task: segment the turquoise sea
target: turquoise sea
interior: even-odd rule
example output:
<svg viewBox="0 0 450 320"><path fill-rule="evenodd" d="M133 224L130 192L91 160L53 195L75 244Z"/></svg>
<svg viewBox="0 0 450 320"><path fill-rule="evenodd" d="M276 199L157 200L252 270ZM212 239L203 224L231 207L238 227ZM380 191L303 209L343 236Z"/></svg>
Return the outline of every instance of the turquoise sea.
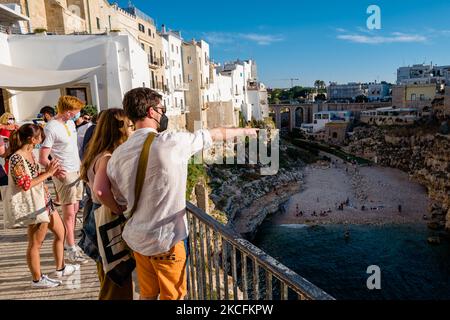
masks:
<svg viewBox="0 0 450 320"><path fill-rule="evenodd" d="M446 238L438 245L427 244L427 237L437 234L422 224L373 226L367 225L330 225L316 226L294 225L274 225L268 220L261 226L252 242L305 278L338 299L450 299L450 242ZM372 265L380 266L381 273L381 290L369 290L366 283L369 276L366 269ZM349 230L349 238L345 240L344 233Z"/></svg>

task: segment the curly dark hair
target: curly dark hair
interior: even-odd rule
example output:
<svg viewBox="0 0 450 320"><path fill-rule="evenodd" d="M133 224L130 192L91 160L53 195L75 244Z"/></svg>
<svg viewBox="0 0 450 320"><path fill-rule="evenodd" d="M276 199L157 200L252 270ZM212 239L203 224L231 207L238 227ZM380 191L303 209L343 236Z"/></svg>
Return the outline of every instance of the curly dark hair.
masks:
<svg viewBox="0 0 450 320"><path fill-rule="evenodd" d="M123 101L123 107L128 118L134 122L145 119L146 118L149 107L155 108L162 100L162 95L153 90L148 88L140 87L131 90L125 94Z"/></svg>

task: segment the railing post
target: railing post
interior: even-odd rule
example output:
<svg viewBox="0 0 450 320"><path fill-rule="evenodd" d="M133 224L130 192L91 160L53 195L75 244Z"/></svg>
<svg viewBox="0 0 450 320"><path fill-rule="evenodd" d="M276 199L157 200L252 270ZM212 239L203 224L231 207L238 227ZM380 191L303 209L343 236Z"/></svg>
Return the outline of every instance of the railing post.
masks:
<svg viewBox="0 0 450 320"><path fill-rule="evenodd" d="M219 257L218 235L216 232L215 232L213 232L214 242L214 259L216 283L216 289L217 299L219 300L221 299L221 295L220 276Z"/></svg>
<svg viewBox="0 0 450 320"><path fill-rule="evenodd" d="M244 300L248 300L248 293L247 274L247 256L245 253L241 252L242 260L241 258L242 272L242 276L243 298Z"/></svg>
<svg viewBox="0 0 450 320"><path fill-rule="evenodd" d="M281 300L288 300L288 288L286 284L284 283L286 282L280 281L280 288Z"/></svg>
<svg viewBox="0 0 450 320"><path fill-rule="evenodd" d="M208 227L206 230L206 238L207 244L206 248L207 250L207 254L208 266L207 264L208 270L208 275L209 293L209 299L212 300L213 298L213 269L212 271L213 266L211 248L211 239L210 230Z"/></svg>
<svg viewBox="0 0 450 320"><path fill-rule="evenodd" d="M197 246L198 246L197 241L198 236L197 233L197 227L196 225L198 220L194 218L193 223L194 244L194 253L196 262L195 266L196 272L196 279L198 287L197 293L198 297L198 299L202 300L204 299L203 294L203 289L201 281L201 273L199 269L201 267L200 265L200 261L199 254Z"/></svg>
<svg viewBox="0 0 450 320"><path fill-rule="evenodd" d="M255 300L259 300L259 269L258 264L256 258L252 260L253 262L253 299Z"/></svg>
<svg viewBox="0 0 450 320"><path fill-rule="evenodd" d="M266 282L265 287L266 285L266 300L272 300L273 298L272 279L272 275L267 269L266 271Z"/></svg>
<svg viewBox="0 0 450 320"><path fill-rule="evenodd" d="M224 298L225 300L229 300L228 283L228 269L227 252L227 248L226 241L222 238L221 237L222 247L222 263L224 278Z"/></svg>
<svg viewBox="0 0 450 320"><path fill-rule="evenodd" d="M190 296L193 300L197 300L198 298L196 282L196 275L195 273L196 269L196 265L197 263L195 259L195 248L193 244L195 243L195 234L193 230L193 222L195 218L191 212L189 215L190 218L188 222L189 226L189 232L190 236L189 240L190 252L190 260L189 267L190 271L189 278L191 283L190 290Z"/></svg>
<svg viewBox="0 0 450 320"><path fill-rule="evenodd" d="M236 255L236 248L233 244L232 246L232 254L231 258L232 270L233 291L233 296L234 300L238 300L239 299L238 295L237 274Z"/></svg>
<svg viewBox="0 0 450 320"><path fill-rule="evenodd" d="M200 271L202 287L202 295L203 299L206 299L207 295L206 278L206 274L205 251L204 244L205 246L205 241L204 230L206 226L201 222L199 220L199 230L200 250L200 265L198 268Z"/></svg>

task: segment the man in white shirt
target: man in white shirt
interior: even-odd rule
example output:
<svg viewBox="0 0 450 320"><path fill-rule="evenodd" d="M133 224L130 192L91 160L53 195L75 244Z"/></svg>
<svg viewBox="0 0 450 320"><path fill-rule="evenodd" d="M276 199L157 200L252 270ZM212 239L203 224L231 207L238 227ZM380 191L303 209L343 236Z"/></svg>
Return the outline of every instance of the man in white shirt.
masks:
<svg viewBox="0 0 450 320"><path fill-rule="evenodd" d="M40 163L46 168L49 164L49 154L53 159L57 159L61 165L62 170L53 177L54 184L62 206L63 218L66 229L66 241L68 248L68 260L72 263L84 263L88 261L83 258L80 250L75 244L75 238L74 233L77 213L79 208L79 202L82 198L83 189L81 181L79 177L80 165L80 161L77 144L77 134L74 122L80 115L80 111L84 107L84 103L76 97L68 96L63 96L59 99L57 108L58 113L56 117L48 122L44 129L45 137L40 153Z"/></svg>
<svg viewBox="0 0 450 320"><path fill-rule="evenodd" d="M133 207L135 199L135 187L137 166L144 142L150 133L157 134L151 146L142 192L135 212L126 225L122 234L123 238L134 252L136 260L141 299L167 299L183 299L187 292L186 275L186 253L184 241L188 235L187 221L185 212L186 204L186 190L188 162L192 155L211 146L213 141L223 140L225 138L231 139L237 136L256 136L256 129L230 129L220 128L208 130L199 130L194 133L186 132L162 132L167 128L168 120L165 114L165 109L161 104L162 96L149 88L137 88L128 92L124 97L123 106L128 117L135 123L136 131L127 141L115 150L108 164L107 172L111 185L111 189L119 206L114 212L121 214L126 206L129 211ZM107 192L99 196L102 203Z"/></svg>

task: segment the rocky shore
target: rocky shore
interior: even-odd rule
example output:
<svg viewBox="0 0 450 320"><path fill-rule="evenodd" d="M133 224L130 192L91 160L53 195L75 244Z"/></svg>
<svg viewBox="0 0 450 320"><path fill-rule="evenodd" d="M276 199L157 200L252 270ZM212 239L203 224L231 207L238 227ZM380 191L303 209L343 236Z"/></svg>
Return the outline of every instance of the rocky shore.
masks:
<svg viewBox="0 0 450 320"><path fill-rule="evenodd" d="M277 175L263 176L259 174L260 166L254 165L224 166L226 165L208 166L208 172L210 193L209 197L213 208L224 213L229 225L247 238L251 238L261 223L265 220L268 215L278 212L281 206L285 204L291 196L299 192L303 179L303 168L308 164L304 161L315 161L319 159L304 150L298 148L285 141L280 146L280 167Z"/></svg>
<svg viewBox="0 0 450 320"><path fill-rule="evenodd" d="M450 229L450 136L441 134L435 131L418 127L406 128L392 128L362 127L355 129L352 140L347 148L350 153L371 159L381 165L399 169L409 174L411 178L415 180L427 188L430 203L428 209L430 215L429 227L433 229Z"/></svg>

